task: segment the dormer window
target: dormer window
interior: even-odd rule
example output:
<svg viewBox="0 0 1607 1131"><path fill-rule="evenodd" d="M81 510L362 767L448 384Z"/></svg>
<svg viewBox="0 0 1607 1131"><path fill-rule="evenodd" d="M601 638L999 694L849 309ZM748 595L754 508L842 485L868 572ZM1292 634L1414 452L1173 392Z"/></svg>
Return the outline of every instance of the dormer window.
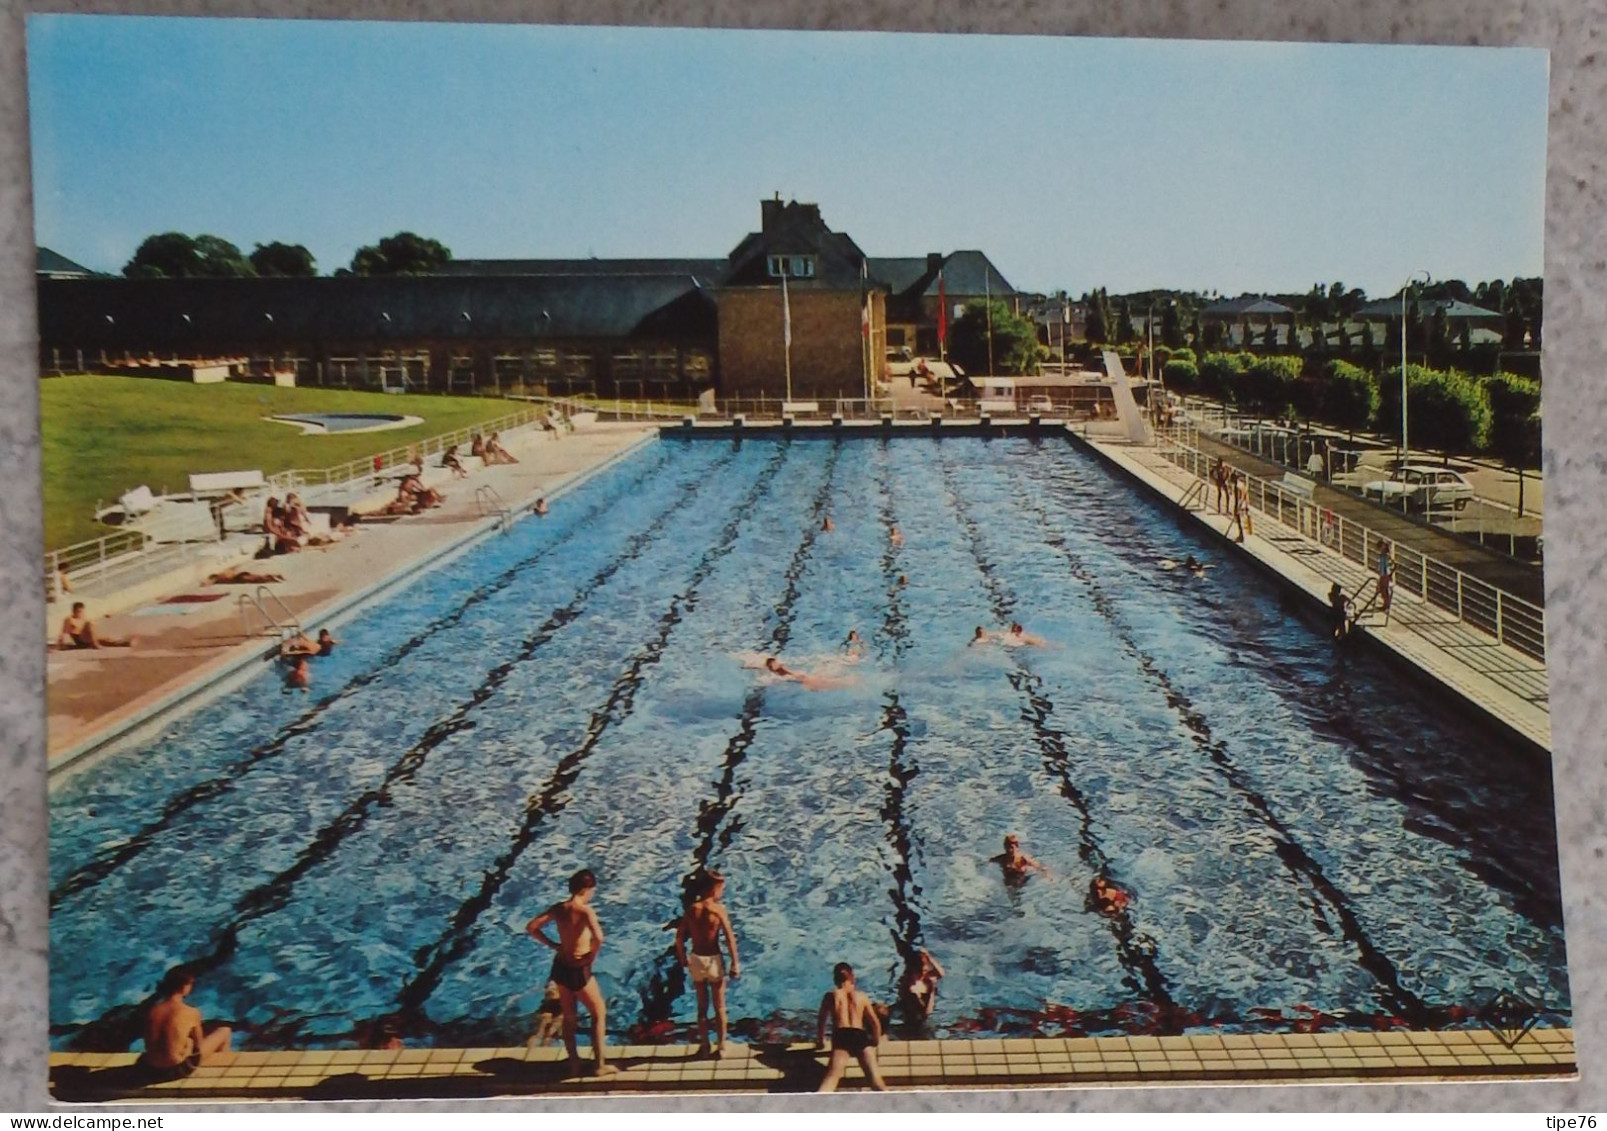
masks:
<svg viewBox="0 0 1607 1131"><path fill-rule="evenodd" d="M815 274L815 258L811 256L787 255L770 255L768 259L768 273L771 278L813 278Z"/></svg>

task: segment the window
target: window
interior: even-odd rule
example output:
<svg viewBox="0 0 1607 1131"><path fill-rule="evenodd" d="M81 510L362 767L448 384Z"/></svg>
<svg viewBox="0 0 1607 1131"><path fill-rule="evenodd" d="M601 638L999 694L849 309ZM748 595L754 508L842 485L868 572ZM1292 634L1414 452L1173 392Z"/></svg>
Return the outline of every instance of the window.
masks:
<svg viewBox="0 0 1607 1131"><path fill-rule="evenodd" d="M706 377L711 371L711 357L706 351L694 349L686 351L683 360L683 374L688 377Z"/></svg>
<svg viewBox="0 0 1607 1131"><path fill-rule="evenodd" d="M787 255L770 255L768 259L768 273L770 277L813 278L815 274L815 258L811 256Z"/></svg>

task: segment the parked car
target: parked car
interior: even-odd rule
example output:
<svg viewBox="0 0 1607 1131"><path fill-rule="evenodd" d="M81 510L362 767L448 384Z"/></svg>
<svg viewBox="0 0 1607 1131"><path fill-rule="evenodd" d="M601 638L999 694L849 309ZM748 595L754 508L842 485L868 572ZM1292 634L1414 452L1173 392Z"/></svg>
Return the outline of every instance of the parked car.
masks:
<svg viewBox="0 0 1607 1131"><path fill-rule="evenodd" d="M1367 482L1362 489L1364 497L1377 498L1386 505L1399 506L1404 497L1406 508L1426 510L1452 507L1458 511L1462 511L1475 495L1472 485L1458 472L1430 466L1408 465L1399 469L1389 479Z"/></svg>

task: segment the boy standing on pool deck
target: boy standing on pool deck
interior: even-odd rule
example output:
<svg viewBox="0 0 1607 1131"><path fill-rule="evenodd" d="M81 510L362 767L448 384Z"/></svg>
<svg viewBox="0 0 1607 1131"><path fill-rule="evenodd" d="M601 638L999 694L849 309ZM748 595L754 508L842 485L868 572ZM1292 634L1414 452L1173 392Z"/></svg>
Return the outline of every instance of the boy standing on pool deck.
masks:
<svg viewBox="0 0 1607 1131"><path fill-rule="evenodd" d="M593 1023L594 1076L603 1076L617 1071L606 1063L606 1008L597 982L592 973L592 964L604 940L604 934L590 901L596 888L596 878L590 870L584 869L575 873L569 880L570 898L555 904L529 922L526 933L555 951L549 980L557 985L563 1018L563 1031L571 1075L579 1075L580 1063L577 1046L577 999L586 1006ZM556 923L559 937L555 943L543 930L549 922Z"/></svg>
<svg viewBox="0 0 1607 1131"><path fill-rule="evenodd" d="M876 1049L881 1037L880 1023L869 997L857 989L852 968L848 963L838 963L833 970L835 988L824 995L819 1009L817 1039L818 1048L825 1049L828 1018L832 1023L832 1045L826 1073L818 1092L834 1092L848 1066L851 1057L858 1060L872 1088L878 1091L889 1090L878 1069Z"/></svg>
<svg viewBox="0 0 1607 1131"><path fill-rule="evenodd" d="M729 916L722 902L726 880L720 873L710 870L700 876L694 890L694 900L688 906L675 936L675 949L678 960L688 971L696 993L700 1056L711 1052L707 1026L708 999L713 998L718 1040L717 1056L725 1056L727 1033L727 1015L725 993L727 972L720 948L722 934L731 955L729 977L740 978L740 963L736 940ZM692 943L692 951L689 957L684 946L689 937Z"/></svg>

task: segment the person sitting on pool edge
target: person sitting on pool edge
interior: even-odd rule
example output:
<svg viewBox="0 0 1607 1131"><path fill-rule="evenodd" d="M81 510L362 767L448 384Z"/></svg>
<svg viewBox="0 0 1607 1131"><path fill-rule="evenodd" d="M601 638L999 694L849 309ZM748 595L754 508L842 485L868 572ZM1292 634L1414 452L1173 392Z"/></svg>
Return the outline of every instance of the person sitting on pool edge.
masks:
<svg viewBox="0 0 1607 1131"><path fill-rule="evenodd" d="M1045 866L1021 851L1019 835L1013 833L1005 836L1003 843L1004 851L989 861L999 865L1006 885L1010 887L1020 887L1025 884L1031 872L1035 871L1046 877L1050 874Z"/></svg>
<svg viewBox="0 0 1607 1131"><path fill-rule="evenodd" d="M146 1011L143 1030L144 1049L135 1066L150 1084L187 1078L199 1067L231 1051L232 1031L228 1026L217 1026L208 1034L199 1010L183 1000L194 988L195 975L190 967L181 965L168 971L159 984L156 993L157 1001Z"/></svg>
<svg viewBox="0 0 1607 1131"><path fill-rule="evenodd" d="M64 619L56 643L57 649L64 650L95 649L115 647L131 647L132 639L104 637L98 635L86 614L84 601L73 603L70 615Z"/></svg>
<svg viewBox="0 0 1607 1131"><path fill-rule="evenodd" d="M817 1091L835 1092L851 1058L858 1060L872 1088L878 1091L888 1090L877 1065L876 1049L881 1037L880 1021L868 996L857 989L852 966L841 961L833 969L834 989L823 995L817 1021L817 1048L825 1051L828 1020L832 1025L831 1048L825 1076Z"/></svg>

